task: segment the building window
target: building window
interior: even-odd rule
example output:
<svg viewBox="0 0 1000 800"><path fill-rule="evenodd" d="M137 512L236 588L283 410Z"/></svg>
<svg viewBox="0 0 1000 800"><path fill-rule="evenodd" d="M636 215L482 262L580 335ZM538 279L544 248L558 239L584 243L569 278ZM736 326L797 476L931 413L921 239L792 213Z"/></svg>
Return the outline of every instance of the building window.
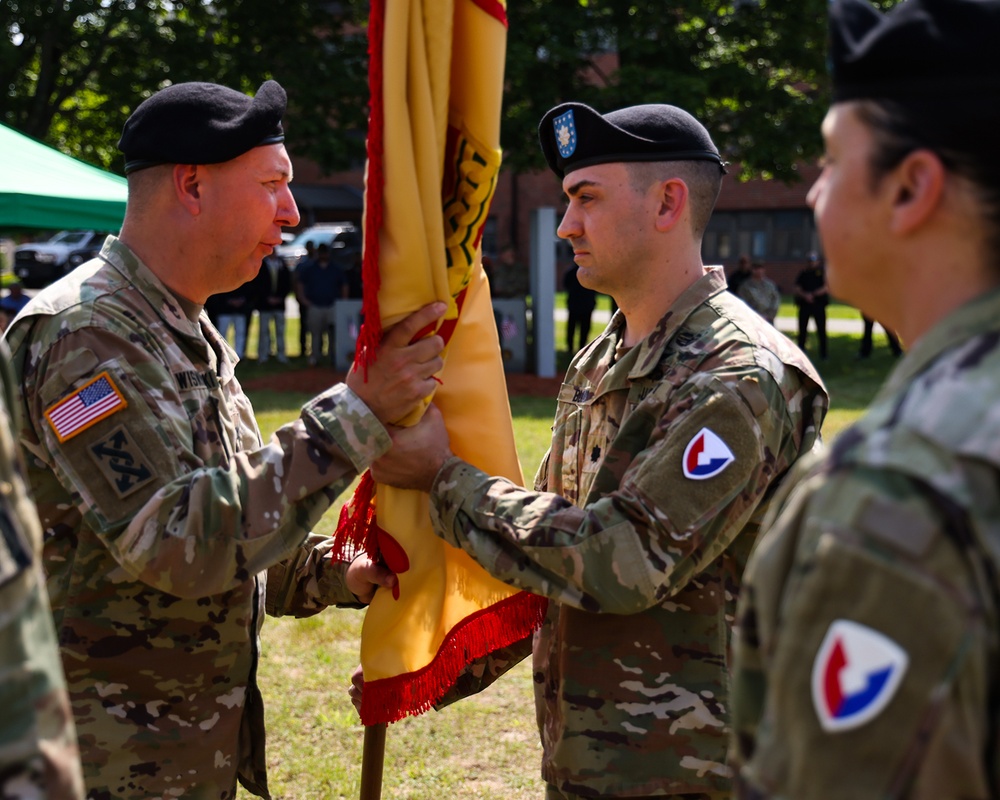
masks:
<svg viewBox="0 0 1000 800"><path fill-rule="evenodd" d="M720 211L715 213L710 221L703 240L703 259L708 263L731 261L745 254L755 260L772 261L790 261L805 260L815 241L815 228L811 212L804 209L790 210L726 212Z"/></svg>

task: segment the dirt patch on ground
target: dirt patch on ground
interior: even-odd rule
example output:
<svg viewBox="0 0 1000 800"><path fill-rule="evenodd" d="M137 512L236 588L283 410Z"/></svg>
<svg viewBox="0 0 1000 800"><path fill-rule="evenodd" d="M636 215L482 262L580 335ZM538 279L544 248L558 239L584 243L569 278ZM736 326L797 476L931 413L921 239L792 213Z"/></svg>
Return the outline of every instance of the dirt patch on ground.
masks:
<svg viewBox="0 0 1000 800"><path fill-rule="evenodd" d="M254 390L289 391L317 394L333 384L344 380L345 374L330 368L318 367L308 367L300 369L291 368L267 375L250 378L239 378L245 389ZM507 373L508 394L512 396L523 396L555 398L561 385L561 378L542 378L535 375L522 373Z"/></svg>

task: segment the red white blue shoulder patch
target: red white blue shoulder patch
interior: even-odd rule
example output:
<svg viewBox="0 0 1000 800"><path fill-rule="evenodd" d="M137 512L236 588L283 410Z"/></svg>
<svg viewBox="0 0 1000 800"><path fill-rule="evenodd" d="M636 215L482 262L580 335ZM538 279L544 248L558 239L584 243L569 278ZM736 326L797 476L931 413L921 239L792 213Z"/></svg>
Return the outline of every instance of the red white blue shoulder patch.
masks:
<svg viewBox="0 0 1000 800"><path fill-rule="evenodd" d="M828 732L837 732L856 728L875 718L888 704L897 690L908 666L909 656L897 643L878 631L850 620L840 619L832 623L817 653L812 670L812 693L815 709L822 727Z"/></svg>
<svg viewBox="0 0 1000 800"><path fill-rule="evenodd" d="M45 416L57 437L59 442L63 443L102 420L127 407L127 401L114 383L109 374L105 371L58 402L45 411Z"/></svg>
<svg viewBox="0 0 1000 800"><path fill-rule="evenodd" d="M685 449L683 456L683 473L685 477L694 480L703 480L715 477L725 470L735 459L734 454L722 439L709 428L704 427L690 440Z"/></svg>

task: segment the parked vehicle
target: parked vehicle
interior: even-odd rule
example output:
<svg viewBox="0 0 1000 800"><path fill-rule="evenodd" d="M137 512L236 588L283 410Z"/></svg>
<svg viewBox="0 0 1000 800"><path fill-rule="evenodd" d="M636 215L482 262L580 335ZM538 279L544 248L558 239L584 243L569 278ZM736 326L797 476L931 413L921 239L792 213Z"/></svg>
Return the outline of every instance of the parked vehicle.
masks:
<svg viewBox="0 0 1000 800"><path fill-rule="evenodd" d="M62 277L73 269L91 258L99 252L107 234L103 232L88 230L60 231L44 242L28 243L15 247L14 272L26 288L41 288Z"/></svg>
<svg viewBox="0 0 1000 800"><path fill-rule="evenodd" d="M361 249L361 234L359 228L351 222L337 222L335 223L320 223L309 227L298 233L290 243L277 246L275 252L290 269L294 268L300 258L306 254L306 243L310 241L316 246L326 244L331 248L333 258L338 258L359 253Z"/></svg>

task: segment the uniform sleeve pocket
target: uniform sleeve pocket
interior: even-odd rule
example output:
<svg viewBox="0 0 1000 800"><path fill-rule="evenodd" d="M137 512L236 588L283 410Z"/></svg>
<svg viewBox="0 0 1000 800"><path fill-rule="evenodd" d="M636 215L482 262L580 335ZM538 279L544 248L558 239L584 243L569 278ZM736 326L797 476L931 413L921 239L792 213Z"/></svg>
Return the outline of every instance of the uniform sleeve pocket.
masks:
<svg viewBox="0 0 1000 800"><path fill-rule="evenodd" d="M920 752L939 735L941 725L955 722L947 707L963 675L974 674L977 650L982 644L982 625L972 603L965 604L955 589L918 564L904 562L895 554L868 550L830 532L819 537L816 555L798 568L793 591L786 599L773 651L764 655L771 663L765 709L755 758L760 784L783 787L782 796L830 800L893 797L906 790L898 783L908 764L919 769Z"/></svg>

